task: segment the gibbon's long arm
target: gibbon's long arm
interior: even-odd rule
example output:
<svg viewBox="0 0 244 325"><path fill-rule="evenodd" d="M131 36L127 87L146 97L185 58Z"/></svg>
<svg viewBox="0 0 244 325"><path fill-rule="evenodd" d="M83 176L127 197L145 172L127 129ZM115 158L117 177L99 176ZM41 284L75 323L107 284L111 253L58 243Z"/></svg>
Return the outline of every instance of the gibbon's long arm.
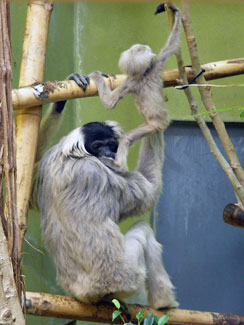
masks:
<svg viewBox="0 0 244 325"><path fill-rule="evenodd" d="M136 172L132 173L132 177L130 181L130 173L128 176L128 185L132 195L135 202L126 211L126 206L120 215L120 219L132 215L136 215L144 213L153 207L156 203L161 190L162 184L162 170L164 158L164 143L163 136L162 132L157 132L152 135L144 138L143 137L140 149L139 160L137 166Z"/></svg>
<svg viewBox="0 0 244 325"><path fill-rule="evenodd" d="M61 115L66 103L66 99L65 101L61 101L50 104L44 116L41 121L39 133L37 150L36 159L37 163L40 160L50 144L52 139L58 128L62 114ZM73 73L66 78L66 80L71 80L75 81L77 85L85 91L90 82L89 78L85 75L78 73Z"/></svg>
<svg viewBox="0 0 244 325"><path fill-rule="evenodd" d="M174 25L166 44L162 50L160 52L157 57L155 64L155 69L159 70L160 75L161 74L164 67L168 58L177 51L180 41L179 42L181 31L181 11L174 6L172 5L168 7L174 12Z"/></svg>
<svg viewBox="0 0 244 325"><path fill-rule="evenodd" d="M110 89L105 82L103 78L103 74L101 72L97 71L90 74L89 73L89 77L93 79L97 86L99 95L101 100L105 106L109 109L110 109L114 108L118 101L124 97L129 93L129 89L127 85L126 81L113 90Z"/></svg>

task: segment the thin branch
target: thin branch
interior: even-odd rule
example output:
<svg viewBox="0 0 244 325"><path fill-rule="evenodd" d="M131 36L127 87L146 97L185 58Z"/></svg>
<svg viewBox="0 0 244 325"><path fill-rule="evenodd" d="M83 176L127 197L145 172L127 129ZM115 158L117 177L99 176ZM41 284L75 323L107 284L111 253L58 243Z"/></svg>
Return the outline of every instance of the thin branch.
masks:
<svg viewBox="0 0 244 325"><path fill-rule="evenodd" d="M97 89L93 81L87 88L86 93L73 81L66 80L64 81L56 81L41 83L35 82L34 85L20 88L12 90L12 97L13 109L20 110L18 109L41 105L47 103L75 98L79 98L97 95ZM244 58L213 62L205 64L201 66L205 71L204 76L206 80L211 80L229 77L235 75L244 74ZM180 76L177 68L173 70L167 70L163 73L164 87L177 86L179 83ZM115 75L105 79L109 86L113 89L117 87L126 79L126 75ZM194 78L194 73L191 67L185 67L188 82ZM33 83L36 79L31 78L29 84Z"/></svg>
<svg viewBox="0 0 244 325"><path fill-rule="evenodd" d="M231 168L233 169L242 187L244 187L244 172L241 165L237 155L234 147L229 137L227 132L223 121L218 113L209 113L221 142L224 148L230 163ZM187 41L192 63L192 66L196 75L201 71L201 67L198 52L197 46L194 34L189 11L189 2L184 0L182 6L183 20L183 25L185 30L186 36ZM213 102L210 87L206 86L206 87L198 87L201 97L202 101L205 107L208 111L215 110L216 108ZM203 75L200 75L197 80L198 83L204 85L206 81Z"/></svg>
<svg viewBox="0 0 244 325"><path fill-rule="evenodd" d="M198 124L209 146L211 152L215 157L226 174L230 181L234 189L241 201L244 206L244 190L235 175L232 169L220 151L207 125L202 116L194 116L194 118ZM183 84L187 84L188 82L183 60L181 49L180 48L176 54L177 63L181 80ZM189 103L192 115L199 114L199 109L197 104L192 93L191 89L189 87L184 89L185 94ZM167 15L168 13L170 27L172 28L173 16L171 10L167 10ZM170 5L172 1L167 1L167 4Z"/></svg>

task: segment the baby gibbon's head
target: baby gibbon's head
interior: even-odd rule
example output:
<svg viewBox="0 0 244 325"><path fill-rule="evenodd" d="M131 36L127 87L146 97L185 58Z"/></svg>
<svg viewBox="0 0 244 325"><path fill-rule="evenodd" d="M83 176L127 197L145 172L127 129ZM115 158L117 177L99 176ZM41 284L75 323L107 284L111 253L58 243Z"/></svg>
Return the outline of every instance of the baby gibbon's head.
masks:
<svg viewBox="0 0 244 325"><path fill-rule="evenodd" d="M123 52L122 53L120 57L119 63L119 67L123 73L124 73L130 76L139 75L143 75L147 69L151 66L152 62L153 59L155 55L152 51L150 47L147 45L135 44L127 50Z"/></svg>

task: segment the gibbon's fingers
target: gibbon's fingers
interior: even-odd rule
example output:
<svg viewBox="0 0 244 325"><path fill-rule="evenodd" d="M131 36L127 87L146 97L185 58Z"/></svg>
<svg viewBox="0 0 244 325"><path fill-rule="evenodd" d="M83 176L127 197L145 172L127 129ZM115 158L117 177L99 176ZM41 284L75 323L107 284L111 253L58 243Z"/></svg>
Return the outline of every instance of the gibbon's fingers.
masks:
<svg viewBox="0 0 244 325"><path fill-rule="evenodd" d="M71 80L75 81L77 85L83 89L85 92L87 87L90 83L90 78L86 75L78 73L74 73L67 77L67 80Z"/></svg>

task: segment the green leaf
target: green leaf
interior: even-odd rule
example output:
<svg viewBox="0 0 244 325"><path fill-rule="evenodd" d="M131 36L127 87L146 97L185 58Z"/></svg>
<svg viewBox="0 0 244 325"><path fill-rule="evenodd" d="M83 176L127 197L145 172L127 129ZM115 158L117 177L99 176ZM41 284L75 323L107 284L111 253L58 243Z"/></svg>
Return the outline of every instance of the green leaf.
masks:
<svg viewBox="0 0 244 325"><path fill-rule="evenodd" d="M159 318L158 323L158 325L163 325L168 321L170 316L168 315L163 315L163 316Z"/></svg>
<svg viewBox="0 0 244 325"><path fill-rule="evenodd" d="M240 115L240 118L244 118L244 113L243 111Z"/></svg>
<svg viewBox="0 0 244 325"><path fill-rule="evenodd" d="M145 312L146 311L143 310L139 311L136 315L136 317L139 323L143 320L143 316Z"/></svg>
<svg viewBox="0 0 244 325"><path fill-rule="evenodd" d="M154 317L153 313L150 313L144 320L144 325L153 325L154 321Z"/></svg>
<svg viewBox="0 0 244 325"><path fill-rule="evenodd" d="M120 309L120 303L117 299L113 299L112 301L116 308L119 309Z"/></svg>
<svg viewBox="0 0 244 325"><path fill-rule="evenodd" d="M154 315L154 324L158 324L159 318L158 316Z"/></svg>
<svg viewBox="0 0 244 325"><path fill-rule="evenodd" d="M122 313L118 310L115 310L112 315L112 321L113 321Z"/></svg>

